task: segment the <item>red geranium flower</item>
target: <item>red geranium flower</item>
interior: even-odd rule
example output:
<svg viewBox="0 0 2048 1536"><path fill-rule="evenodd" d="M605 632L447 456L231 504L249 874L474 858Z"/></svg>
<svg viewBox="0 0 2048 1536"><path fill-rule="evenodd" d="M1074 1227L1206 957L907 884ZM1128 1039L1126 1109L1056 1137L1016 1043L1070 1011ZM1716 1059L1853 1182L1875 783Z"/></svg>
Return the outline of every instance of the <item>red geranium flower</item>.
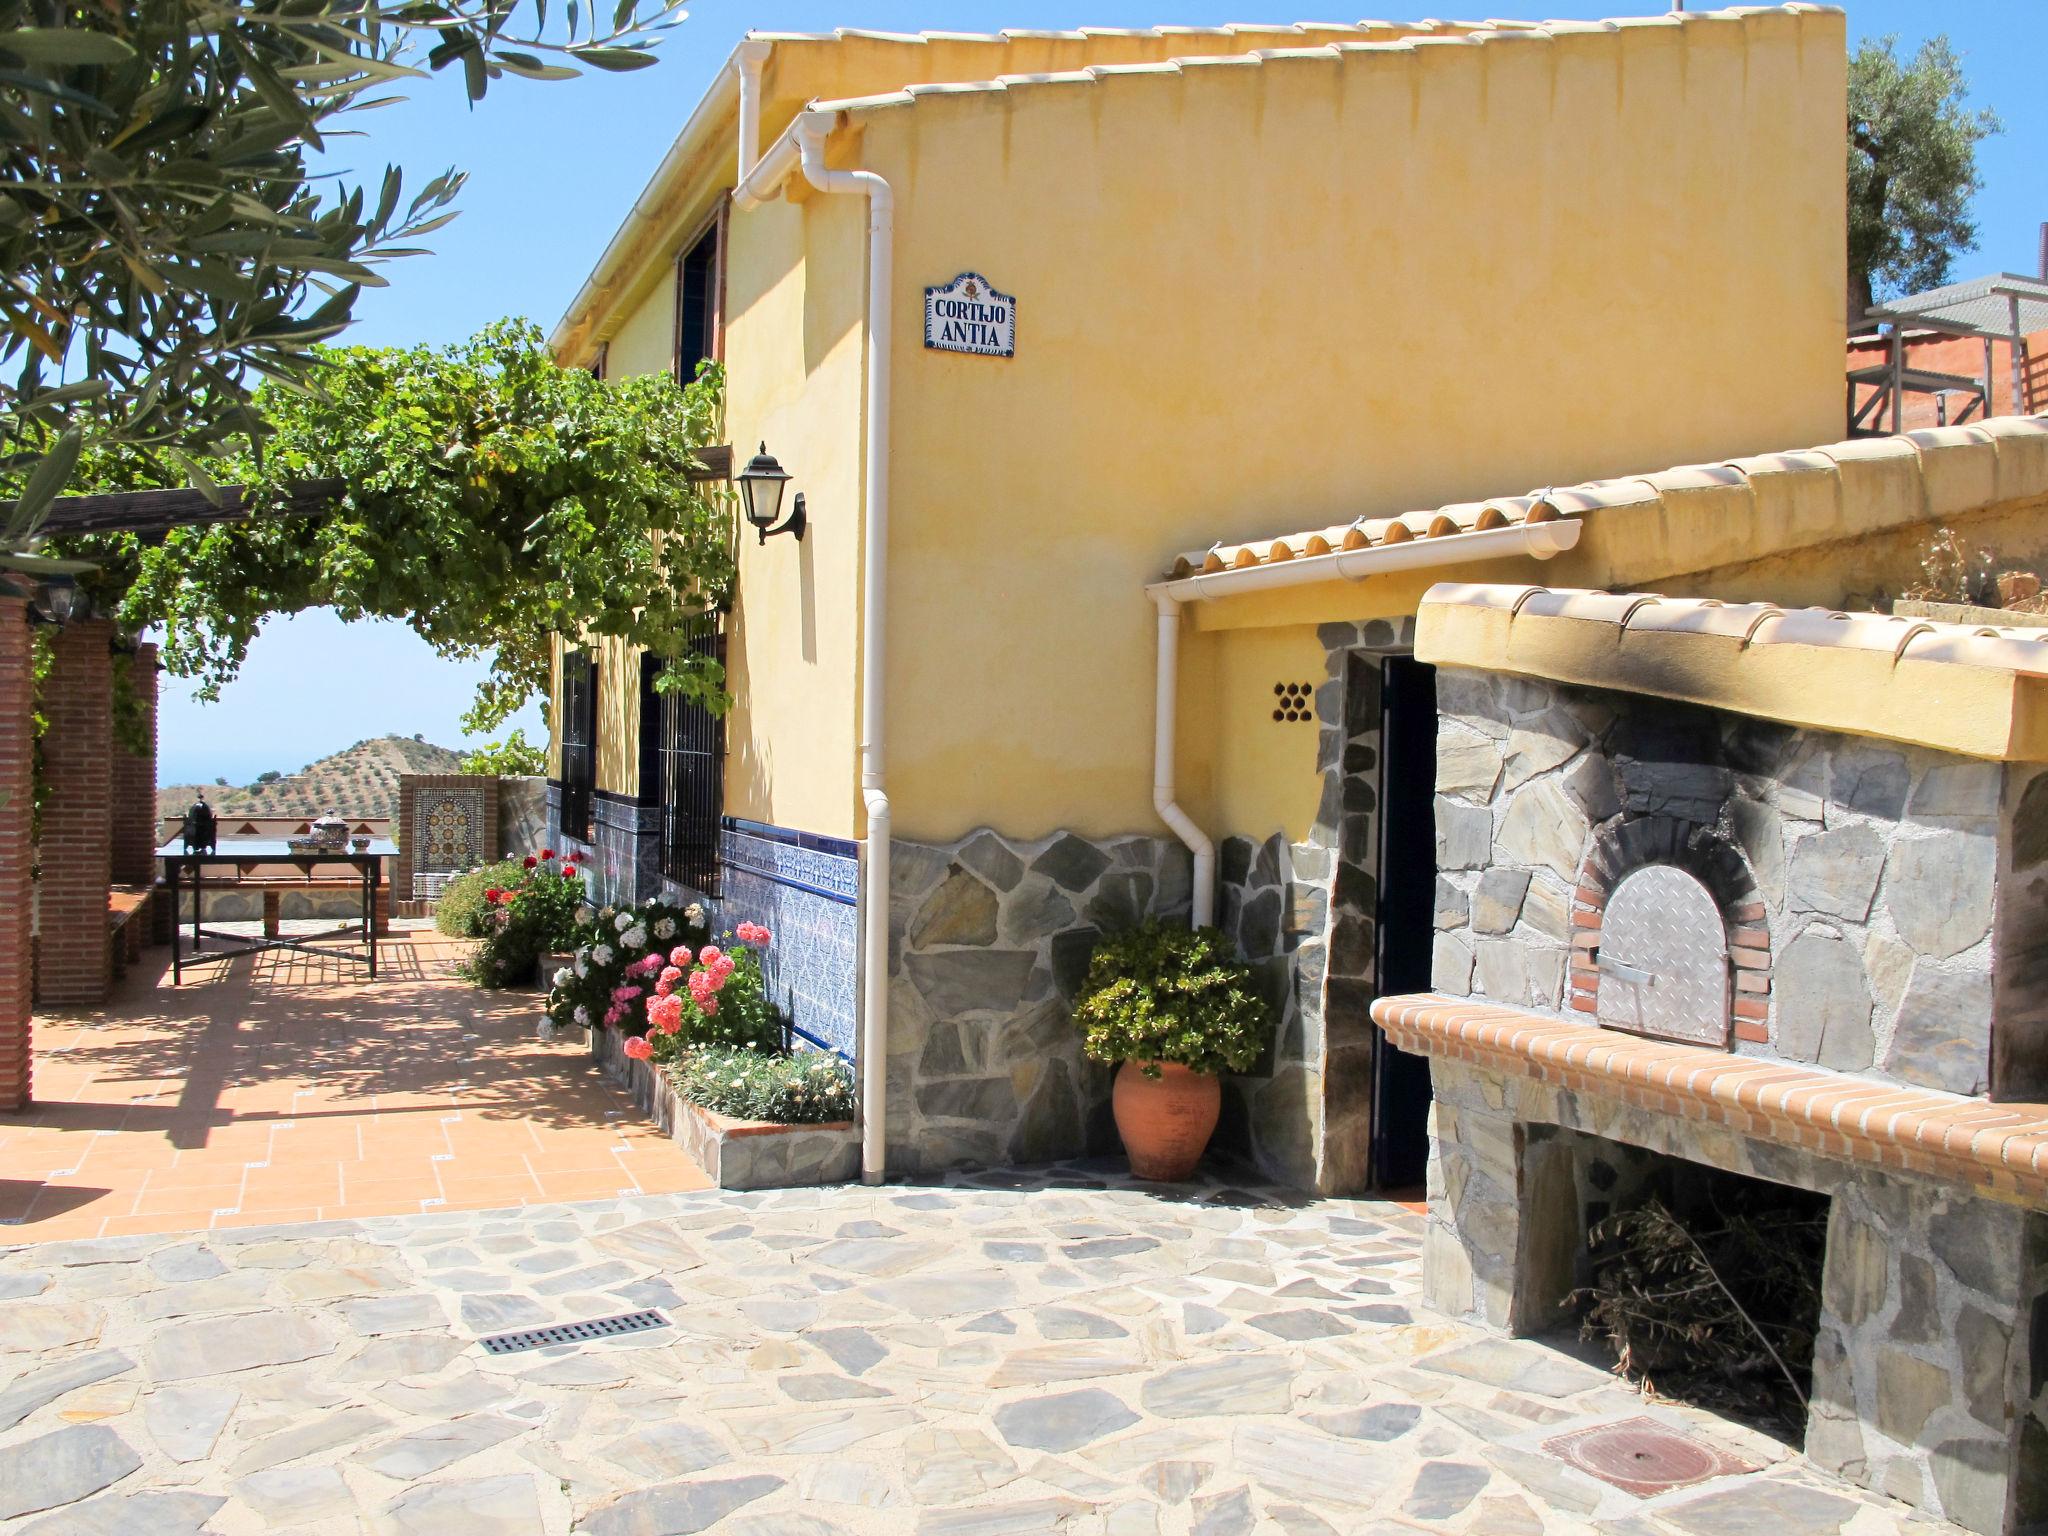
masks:
<svg viewBox="0 0 2048 1536"><path fill-rule="evenodd" d="M553 860L556 856L555 850L549 848L543 848L538 856L542 860Z"/></svg>
<svg viewBox="0 0 2048 1536"><path fill-rule="evenodd" d="M495 888L487 888L484 894L484 899L489 903L496 903L502 893L499 889Z"/></svg>
<svg viewBox="0 0 2048 1536"><path fill-rule="evenodd" d="M535 869L538 865L538 859L534 856L526 856L523 862L525 868L530 869Z"/></svg>

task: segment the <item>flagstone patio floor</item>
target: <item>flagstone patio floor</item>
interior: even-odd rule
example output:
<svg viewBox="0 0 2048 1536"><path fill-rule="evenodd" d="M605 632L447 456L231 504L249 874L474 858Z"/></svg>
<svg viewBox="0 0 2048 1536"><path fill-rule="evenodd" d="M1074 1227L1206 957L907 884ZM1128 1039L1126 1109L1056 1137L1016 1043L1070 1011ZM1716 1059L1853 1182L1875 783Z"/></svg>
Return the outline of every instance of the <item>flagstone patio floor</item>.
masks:
<svg viewBox="0 0 2048 1536"><path fill-rule="evenodd" d="M463 947L426 927L380 942L378 980L337 959L286 951L186 967L183 985L171 986L168 948L149 949L103 1010L37 1016L33 1108L0 1121L0 1240L68 1238L518 1205L703 1188L709 1181L569 1044L535 1040L539 998L532 992L484 993L451 973Z"/></svg>
<svg viewBox="0 0 2048 1536"><path fill-rule="evenodd" d="M1773 1441L1698 1411L1645 1402L1605 1372L1538 1343L1492 1339L1427 1312L1418 1301L1419 1218L1396 1204L1299 1200L1275 1191L1136 1187L1108 1166L1079 1165L930 1186L688 1194L193 1234L27 1244L0 1257L0 1516L30 1533L338 1533L849 1536L1404 1536L1422 1531L1494 1536L1870 1536L1941 1531L1893 1503L1834 1482ZM1571 1469L1542 1448L1560 1433L1644 1416L1754 1467L1644 1499ZM491 1356L480 1334L658 1308L666 1326L599 1342Z"/></svg>

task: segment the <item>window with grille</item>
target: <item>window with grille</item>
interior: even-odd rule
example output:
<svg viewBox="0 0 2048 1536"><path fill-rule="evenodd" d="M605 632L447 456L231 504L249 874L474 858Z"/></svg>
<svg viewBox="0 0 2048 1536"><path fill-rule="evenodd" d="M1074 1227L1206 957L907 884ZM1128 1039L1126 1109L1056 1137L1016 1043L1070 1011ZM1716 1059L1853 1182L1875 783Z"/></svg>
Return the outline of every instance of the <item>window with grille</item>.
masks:
<svg viewBox="0 0 2048 1536"><path fill-rule="evenodd" d="M664 663L651 657L644 660L643 740L652 742L652 750L643 752L643 786L656 792L661 810L661 869L666 878L709 895L717 895L719 839L722 821L723 762L725 749L723 720L695 700L675 691L658 692L653 685ZM693 653L723 661L725 641L715 614L703 618L687 644Z"/></svg>
<svg viewBox="0 0 2048 1536"><path fill-rule="evenodd" d="M592 801L595 779L597 668L595 659L584 651L574 649L564 652L562 667L561 740L561 824L564 835L590 842Z"/></svg>

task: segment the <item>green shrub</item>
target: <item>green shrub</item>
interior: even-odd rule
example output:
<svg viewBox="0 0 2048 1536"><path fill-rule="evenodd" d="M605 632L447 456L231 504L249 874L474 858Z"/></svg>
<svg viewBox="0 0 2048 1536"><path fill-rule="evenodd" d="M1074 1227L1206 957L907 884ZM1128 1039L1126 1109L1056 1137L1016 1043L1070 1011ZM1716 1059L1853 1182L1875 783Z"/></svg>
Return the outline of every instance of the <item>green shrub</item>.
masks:
<svg viewBox="0 0 2048 1536"><path fill-rule="evenodd" d="M713 1046L663 1049L668 1037L657 1037L657 1059L671 1055L662 1065L679 1094L702 1107L733 1118L788 1124L807 1124L851 1120L854 1114L854 1091L850 1070L835 1056L816 1050L787 1055Z"/></svg>
<svg viewBox="0 0 2048 1536"><path fill-rule="evenodd" d="M742 1049L771 1053L780 1050L784 1039L782 1018L767 994L759 957L753 950L727 934L723 951L734 959L734 969L717 994L717 1010L708 1016L685 996L683 1036L694 1046Z"/></svg>
<svg viewBox="0 0 2048 1536"><path fill-rule="evenodd" d="M435 907L435 926L441 933L456 937L479 938L484 936L486 918L492 906L483 898L486 889L503 887L515 881L523 868L519 860L505 860L486 865L450 880L443 888Z"/></svg>
<svg viewBox="0 0 2048 1536"><path fill-rule="evenodd" d="M493 989L521 985L534 980L541 956L551 951L567 949L577 941L579 912L583 903L584 883L573 862L558 860L551 851L511 864L512 877L499 886L487 886L482 893L485 908L481 942L460 969L481 987Z"/></svg>
<svg viewBox="0 0 2048 1536"><path fill-rule="evenodd" d="M1239 960L1225 936L1215 928L1192 930L1155 922L1104 937L1095 947L1074 1017L1084 1031L1084 1052L1105 1064L1137 1060L1149 1076L1158 1077L1157 1062L1179 1063L1206 1075L1250 1069L1272 1037L1273 1011L1257 989L1249 967Z"/></svg>
<svg viewBox="0 0 2048 1536"><path fill-rule="evenodd" d="M546 746L526 741L522 729L516 729L503 741L490 741L464 755L461 760L461 772L468 774L507 776L531 776L546 772Z"/></svg>

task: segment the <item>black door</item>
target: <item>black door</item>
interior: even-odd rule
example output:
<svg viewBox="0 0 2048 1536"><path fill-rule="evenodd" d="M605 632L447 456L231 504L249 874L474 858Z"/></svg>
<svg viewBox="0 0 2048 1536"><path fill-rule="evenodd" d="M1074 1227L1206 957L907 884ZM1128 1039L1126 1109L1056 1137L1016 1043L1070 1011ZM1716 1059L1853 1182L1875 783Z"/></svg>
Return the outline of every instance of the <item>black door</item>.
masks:
<svg viewBox="0 0 2048 1536"><path fill-rule="evenodd" d="M1437 717L1433 667L1405 656L1389 656L1383 661L1377 993L1387 995L1428 990L1431 980L1431 954L1434 932L1435 833L1433 811ZM1378 1030L1374 1030L1373 1183L1383 1190L1420 1185L1425 1179L1431 1087L1427 1058L1394 1048Z"/></svg>

